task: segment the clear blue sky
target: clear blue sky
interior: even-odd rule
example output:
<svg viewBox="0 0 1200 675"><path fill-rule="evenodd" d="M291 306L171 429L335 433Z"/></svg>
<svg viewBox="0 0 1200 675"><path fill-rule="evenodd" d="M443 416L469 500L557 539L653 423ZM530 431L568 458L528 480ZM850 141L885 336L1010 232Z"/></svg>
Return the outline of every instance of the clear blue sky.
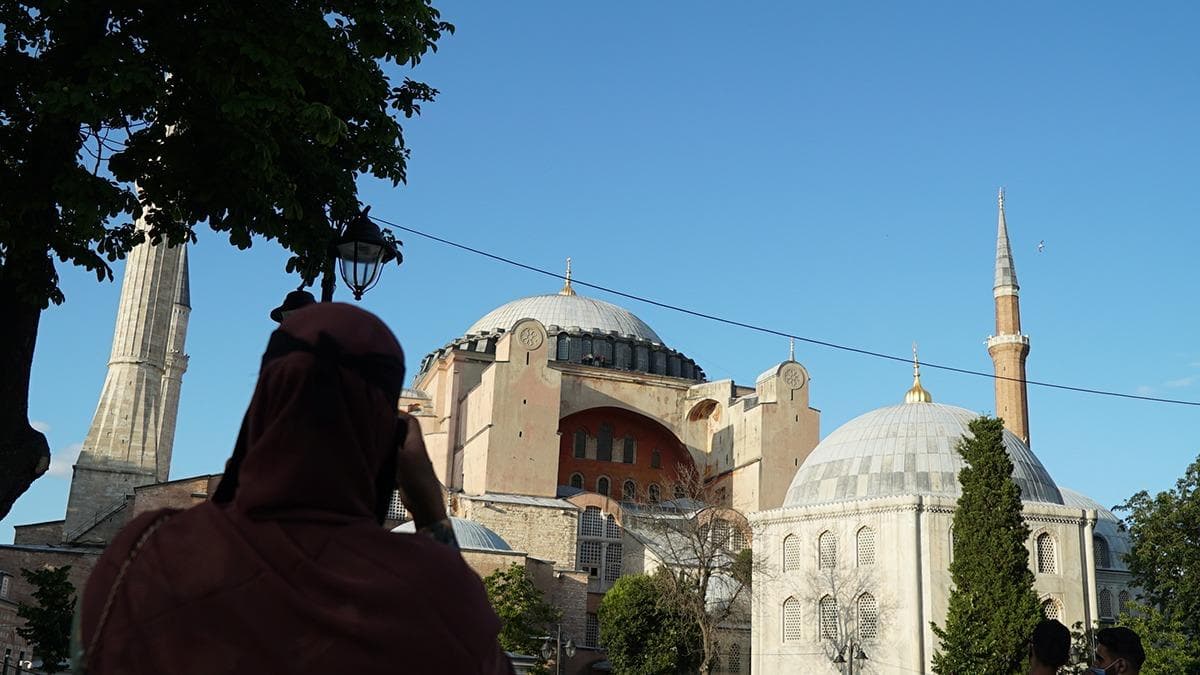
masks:
<svg viewBox="0 0 1200 675"><path fill-rule="evenodd" d="M988 371L997 187L1005 185L1033 379L1200 400L1196 259L1200 246L1198 176L1200 100L1196 3L1012 3L966 7L959 3L455 3L438 4L459 30L411 74L443 92L406 131L413 152L407 187L363 183L363 198L376 215L554 270L572 255L577 278L797 334L903 355L916 339L926 360ZM220 471L233 442L272 323L266 314L296 282L283 273L284 255L270 242L239 253L208 231L191 251L193 316L172 477ZM1031 388L1032 445L1057 481L1113 505L1139 489L1165 490L1200 452L1199 409ZM517 297L558 290L554 280L406 235L404 267L390 269L362 304L390 322L408 350L410 372L425 353L457 336L487 310ZM33 373L30 416L47 427L52 450L66 451L83 440L104 378L119 287L62 269L68 303L45 313ZM899 401L910 382L909 367L800 344L796 355L812 373L812 404L822 411L822 436L861 413ZM787 355L787 342L618 299L717 378L746 382ZM69 481L48 475L19 501L0 533L9 542L11 524L62 518ZM937 400L981 411L994 409L990 380L929 370L923 380Z"/></svg>

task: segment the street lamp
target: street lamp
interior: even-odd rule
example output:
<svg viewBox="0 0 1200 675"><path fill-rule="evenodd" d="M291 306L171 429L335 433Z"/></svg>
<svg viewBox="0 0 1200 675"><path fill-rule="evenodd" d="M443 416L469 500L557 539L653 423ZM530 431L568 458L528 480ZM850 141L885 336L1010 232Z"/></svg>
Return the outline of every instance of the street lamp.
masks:
<svg viewBox="0 0 1200 675"><path fill-rule="evenodd" d="M395 258L402 263L402 257L390 240L384 238L380 229L368 216L369 205L354 219L348 223L345 229L334 245L342 279L350 288L356 300L360 300L363 293L373 287L378 281L381 275L382 266Z"/></svg>
<svg viewBox="0 0 1200 675"><path fill-rule="evenodd" d="M864 652L860 643L856 644L852 639L848 644L837 651L836 656L832 657L830 661L839 666L849 664L848 671L848 675L853 675L855 667L855 661L865 661L868 657ZM851 658L846 658L847 653L851 654ZM859 664L860 669L863 666Z"/></svg>
<svg viewBox="0 0 1200 675"><path fill-rule="evenodd" d="M369 206L344 226L330 246L321 281L321 302L332 302L335 285L333 270L336 262L342 278L357 300L377 283L381 275L383 265L393 260L399 264L404 260L392 240L384 237L379 227L368 216ZM290 313L315 302L315 298L303 286L289 293L281 305L271 311L270 318L279 323Z"/></svg>
<svg viewBox="0 0 1200 675"><path fill-rule="evenodd" d="M566 658L574 658L576 651L576 647L572 639L567 638L564 644L561 624L557 624L556 636L544 636L540 638L545 641L542 647L541 652L543 659L550 659L553 655L556 666L556 675L561 675L562 671L562 657L565 653Z"/></svg>

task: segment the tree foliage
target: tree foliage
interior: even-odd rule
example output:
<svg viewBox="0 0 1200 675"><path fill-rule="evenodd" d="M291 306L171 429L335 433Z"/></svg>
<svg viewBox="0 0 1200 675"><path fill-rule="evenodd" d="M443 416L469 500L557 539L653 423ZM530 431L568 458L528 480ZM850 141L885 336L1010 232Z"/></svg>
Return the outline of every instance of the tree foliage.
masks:
<svg viewBox="0 0 1200 675"><path fill-rule="evenodd" d="M18 616L25 621L25 625L17 629L18 634L32 645L34 654L43 661L43 670L49 674L62 670L61 664L69 657L70 633L76 602L76 591L68 577L70 565L36 570L21 569L21 573L34 589L33 596L37 601L35 605L19 604Z"/></svg>
<svg viewBox="0 0 1200 675"><path fill-rule="evenodd" d="M1173 489L1152 496L1145 490L1138 492L1115 509L1126 514L1123 521L1130 534L1131 548L1125 559L1143 603L1160 610L1166 622L1178 625L1193 642L1200 640L1200 554L1200 489L1200 457L1185 470Z"/></svg>
<svg viewBox="0 0 1200 675"><path fill-rule="evenodd" d="M195 225L205 223L242 249L256 237L276 240L293 255L287 265L310 283L320 273L336 224L359 212L355 179L366 174L397 183L405 180L409 153L397 115L414 116L437 91L413 80L395 81L383 67L415 65L452 26L425 0L299 0L283 5L232 0L200 0L186 4L127 1L62 0L50 3L18 0L0 3L0 264L0 314L7 318L0 341L0 517L49 463L45 439L27 425L28 380L40 310L64 300L54 261L82 266L103 280L112 278L111 264L146 237L133 221L144 217L152 240L193 241Z"/></svg>
<svg viewBox="0 0 1200 675"><path fill-rule="evenodd" d="M704 659L699 627L690 615L674 602L667 584L671 573L661 569L655 576L637 574L620 577L604 596L598 614L601 638L615 672L632 675L666 675L694 672Z"/></svg>
<svg viewBox="0 0 1200 675"><path fill-rule="evenodd" d="M941 643L932 661L935 673L1009 674L1018 672L1026 656L1026 644L1041 615L1026 547L1030 532L1022 517L1021 492L1012 478L1013 465L1003 445L1003 423L999 418L981 417L968 424L973 438L964 438L956 448L967 464L959 474L962 490L953 519L954 537L954 556L950 569L953 585L945 627L932 626Z"/></svg>
<svg viewBox="0 0 1200 675"><path fill-rule="evenodd" d="M489 575L483 579L488 598L502 623L499 640L503 649L515 653L540 657L544 636L552 634L554 625L560 619L560 613L544 599L543 593L532 584L523 567L514 564Z"/></svg>

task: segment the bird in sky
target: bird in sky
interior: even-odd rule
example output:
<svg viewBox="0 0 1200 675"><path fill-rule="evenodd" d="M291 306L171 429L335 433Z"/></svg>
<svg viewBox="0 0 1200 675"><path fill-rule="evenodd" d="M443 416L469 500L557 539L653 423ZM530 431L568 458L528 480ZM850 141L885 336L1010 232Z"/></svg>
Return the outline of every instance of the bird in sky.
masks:
<svg viewBox="0 0 1200 675"><path fill-rule="evenodd" d="M1044 252L1045 244L1044 240L1041 240L1037 245L1037 251L1038 253L1042 253Z"/></svg>

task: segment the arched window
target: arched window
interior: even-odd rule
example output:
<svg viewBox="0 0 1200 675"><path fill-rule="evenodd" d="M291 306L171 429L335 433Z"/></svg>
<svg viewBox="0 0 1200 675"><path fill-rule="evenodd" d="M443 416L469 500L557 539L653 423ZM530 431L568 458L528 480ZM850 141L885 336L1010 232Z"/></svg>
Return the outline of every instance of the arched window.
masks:
<svg viewBox="0 0 1200 675"><path fill-rule="evenodd" d="M711 672L724 672L721 645L719 641L713 641L712 669Z"/></svg>
<svg viewBox="0 0 1200 675"><path fill-rule="evenodd" d="M611 424L606 423L602 423L599 427L597 438L597 459L600 461L612 461L613 432Z"/></svg>
<svg viewBox="0 0 1200 675"><path fill-rule="evenodd" d="M819 537L818 543L819 551L819 569L831 569L836 566L837 550L837 546L835 537L831 532L825 531Z"/></svg>
<svg viewBox="0 0 1200 675"><path fill-rule="evenodd" d="M574 488L583 489L583 478L582 474L578 473L573 473L570 478L570 486Z"/></svg>
<svg viewBox="0 0 1200 675"><path fill-rule="evenodd" d="M583 429L579 429L574 434L573 444L574 456L576 458L581 459L586 457L587 437L587 431Z"/></svg>
<svg viewBox="0 0 1200 675"><path fill-rule="evenodd" d="M610 482L608 477L601 477L597 479L596 488L596 492L605 496L609 496L610 492Z"/></svg>
<svg viewBox="0 0 1200 675"><path fill-rule="evenodd" d="M857 531L856 540L857 566L863 566L875 565L875 531L867 525Z"/></svg>
<svg viewBox="0 0 1200 675"><path fill-rule="evenodd" d="M633 502L636 498L636 486L634 480L625 480L622 485L622 493L621 500L624 502Z"/></svg>
<svg viewBox="0 0 1200 675"><path fill-rule="evenodd" d="M878 629L878 607L877 600L869 593L862 593L857 600L857 624L858 636L860 640L870 640L877 637Z"/></svg>
<svg viewBox="0 0 1200 675"><path fill-rule="evenodd" d="M735 642L729 645L727 665L727 672L734 673L741 673L741 655L740 644Z"/></svg>
<svg viewBox="0 0 1200 675"><path fill-rule="evenodd" d="M728 521L721 519L713 519L710 524L711 541L717 549L728 549L730 532L730 525Z"/></svg>
<svg viewBox="0 0 1200 675"><path fill-rule="evenodd" d="M569 361L569 337L564 334L560 334L557 339L556 356L556 360L561 361Z"/></svg>
<svg viewBox="0 0 1200 675"><path fill-rule="evenodd" d="M613 514L603 514L599 507L589 506L580 515L578 543L578 568L588 572L591 578L602 583L605 589L622 574L623 553L622 544L623 533Z"/></svg>
<svg viewBox="0 0 1200 675"><path fill-rule="evenodd" d="M1118 613L1122 614L1126 613L1128 604L1130 600L1130 595L1127 590L1122 590L1118 595Z"/></svg>
<svg viewBox="0 0 1200 675"><path fill-rule="evenodd" d="M651 468L661 468L662 464L661 458L661 454L660 450L656 448L652 450L651 457Z"/></svg>
<svg viewBox="0 0 1200 675"><path fill-rule="evenodd" d="M837 601L832 596L826 595L819 600L819 629L820 639L838 640L840 636Z"/></svg>
<svg viewBox="0 0 1200 675"><path fill-rule="evenodd" d="M792 642L801 640L801 606L799 601L794 597L788 597L783 604L783 638L784 642Z"/></svg>
<svg viewBox="0 0 1200 675"><path fill-rule="evenodd" d="M622 459L623 463L631 464L635 463L635 458L636 440L631 436L626 436L623 440L623 454Z"/></svg>
<svg viewBox="0 0 1200 675"><path fill-rule="evenodd" d="M1047 532L1044 532L1036 538L1037 568L1039 573L1047 573L1051 574L1056 573L1056 559L1055 542L1051 534Z"/></svg>
<svg viewBox="0 0 1200 675"><path fill-rule="evenodd" d="M589 506L585 508L580 517L579 532L579 537L602 537L604 534L604 520L599 508L594 506Z"/></svg>
<svg viewBox="0 0 1200 675"><path fill-rule="evenodd" d="M658 503L661 499L661 490L659 485L655 484L651 484L648 489L648 499L650 503Z"/></svg>
<svg viewBox="0 0 1200 675"><path fill-rule="evenodd" d="M793 534L786 536L783 542L783 568L785 572L800 569L801 550L799 537Z"/></svg>
<svg viewBox="0 0 1200 675"><path fill-rule="evenodd" d="M1106 569L1111 567L1111 558L1110 551L1107 540L1103 537L1098 535L1093 538L1095 561L1096 568Z"/></svg>
<svg viewBox="0 0 1200 675"><path fill-rule="evenodd" d="M1062 617L1061 609L1057 600L1053 598L1046 598L1041 605L1041 610L1044 618L1057 620L1061 621Z"/></svg>
<svg viewBox="0 0 1200 675"><path fill-rule="evenodd" d="M673 487L673 494L675 499L682 499L686 496L686 492L684 486L680 483L676 482Z"/></svg>
<svg viewBox="0 0 1200 675"><path fill-rule="evenodd" d="M1099 614L1102 619L1114 619L1112 595L1108 589L1104 589L1099 592L1098 598Z"/></svg>

